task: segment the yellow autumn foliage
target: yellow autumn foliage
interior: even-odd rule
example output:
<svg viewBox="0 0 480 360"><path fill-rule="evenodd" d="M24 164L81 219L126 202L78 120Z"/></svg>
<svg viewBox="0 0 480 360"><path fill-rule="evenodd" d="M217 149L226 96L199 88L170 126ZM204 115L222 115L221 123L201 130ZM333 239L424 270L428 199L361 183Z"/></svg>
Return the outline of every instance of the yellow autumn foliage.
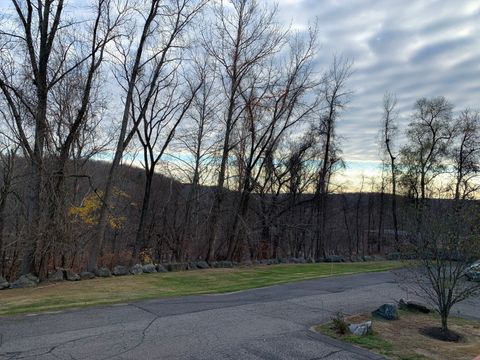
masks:
<svg viewBox="0 0 480 360"><path fill-rule="evenodd" d="M103 192L99 192L95 193L91 193L86 196L80 206L71 206L68 211L70 216L79 219L88 225L94 225L98 224L99 218L99 211L102 205ZM114 206L110 206L110 211L107 219L109 226L113 229L121 229L126 221L126 216L114 216ZM119 198L129 198L129 195L125 192L114 188L113 192L113 196Z"/></svg>

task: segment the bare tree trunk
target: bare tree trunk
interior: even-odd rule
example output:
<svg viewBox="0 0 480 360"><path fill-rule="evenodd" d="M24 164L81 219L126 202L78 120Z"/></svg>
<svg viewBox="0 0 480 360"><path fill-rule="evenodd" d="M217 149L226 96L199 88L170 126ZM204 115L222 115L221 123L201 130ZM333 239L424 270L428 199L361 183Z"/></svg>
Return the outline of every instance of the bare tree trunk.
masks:
<svg viewBox="0 0 480 360"><path fill-rule="evenodd" d="M233 117L235 105L236 90L235 85L236 79L236 72L235 68L233 72L234 76L234 80L232 80L232 86L230 92L229 104L228 108L223 147L220 167L216 185L214 198L210 216L209 225L210 233L208 239L208 250L206 258L207 261L213 261L215 258L215 247L218 241L219 231L218 227L220 210L224 199L224 188L226 172L230 150L230 138L233 127L234 121Z"/></svg>
<svg viewBox="0 0 480 360"><path fill-rule="evenodd" d="M378 254L381 254L383 250L384 236L384 222L383 224L384 216L385 194L384 179L382 179L382 184L380 196L380 200L379 213L378 215L379 219L378 228L377 245L377 249L376 249Z"/></svg>
<svg viewBox="0 0 480 360"><path fill-rule="evenodd" d="M135 60L130 73L127 88L119 136L118 138L114 157L110 166L102 198L102 202L96 234L90 243L87 267L88 271L94 271L97 267L97 260L98 252L102 247L108 219L109 211L109 205L111 201L113 186L117 170L123 156L123 153L135 131L138 123L134 125L129 134L127 134L134 91L142 61L143 54L147 40L151 34L150 28L158 14L159 0L154 0L151 4L150 9L145 21L137 49L135 55Z"/></svg>
<svg viewBox="0 0 480 360"><path fill-rule="evenodd" d="M448 334L449 333L448 324L448 319L449 315L447 311L442 311L440 315L441 315L441 327L442 331L444 334Z"/></svg>
<svg viewBox="0 0 480 360"><path fill-rule="evenodd" d="M138 228L137 229L135 241L131 259L131 264L137 260L140 252L141 248L147 246L147 241L145 231L145 222L148 214L150 201L151 191L153 179L154 174L153 169L151 169L145 173L146 176L145 180L144 193L141 210Z"/></svg>
<svg viewBox="0 0 480 360"><path fill-rule="evenodd" d="M117 168L120 162L123 152L123 140L122 145L117 147L114 159L110 167L104 192L102 198L102 205L100 211L100 215L97 227L97 231L95 237L90 242L88 263L86 268L90 271L95 271L97 268L97 258L98 252L102 247L105 232L107 225L108 215L108 205L111 201L113 182L116 174ZM122 127L122 133L123 131L123 125Z"/></svg>

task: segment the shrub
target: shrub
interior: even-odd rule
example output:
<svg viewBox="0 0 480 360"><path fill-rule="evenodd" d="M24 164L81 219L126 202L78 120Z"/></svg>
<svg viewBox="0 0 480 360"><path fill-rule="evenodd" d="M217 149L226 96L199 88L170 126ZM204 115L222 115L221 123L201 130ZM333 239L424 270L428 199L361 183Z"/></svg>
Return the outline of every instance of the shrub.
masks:
<svg viewBox="0 0 480 360"><path fill-rule="evenodd" d="M343 335L347 334L349 330L348 331L349 324L345 321L344 316L341 312L337 312L332 318L332 324L331 328L334 332L338 334Z"/></svg>

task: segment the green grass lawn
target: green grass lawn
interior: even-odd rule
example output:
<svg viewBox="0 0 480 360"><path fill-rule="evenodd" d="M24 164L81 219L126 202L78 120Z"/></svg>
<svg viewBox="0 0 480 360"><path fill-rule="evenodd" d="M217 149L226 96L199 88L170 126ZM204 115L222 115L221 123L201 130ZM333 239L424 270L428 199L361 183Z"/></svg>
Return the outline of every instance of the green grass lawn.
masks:
<svg viewBox="0 0 480 360"><path fill-rule="evenodd" d="M385 271L400 268L403 263L392 261L379 261L375 262L344 263L292 264L265 266L244 267L228 269L214 269L151 274L96 279L76 282L42 283L39 287L30 289L13 289L0 291L0 315L6 315L52 311L70 308L128 302L149 299L200 294L213 294L230 292L323 277L369 272Z"/></svg>

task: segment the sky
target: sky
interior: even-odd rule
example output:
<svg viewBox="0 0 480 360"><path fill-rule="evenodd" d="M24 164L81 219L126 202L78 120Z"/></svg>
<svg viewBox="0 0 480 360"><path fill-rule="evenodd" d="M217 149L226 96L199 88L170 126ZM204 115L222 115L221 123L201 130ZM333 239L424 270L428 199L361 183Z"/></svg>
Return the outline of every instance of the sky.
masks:
<svg viewBox="0 0 480 360"><path fill-rule="evenodd" d="M380 153L378 140L382 114L382 99L386 91L396 94L400 113L400 128L406 128L416 99L423 97L444 96L454 104L457 112L467 107L480 109L480 0L257 0L261 2L267 1L278 4L279 20L286 25L303 32L313 21L318 21L319 36L318 65L319 72L328 67L334 55L346 57L353 62L353 73L348 84L353 94L349 104L338 123L337 131L342 139L343 154L347 167L340 181L355 182L357 187L361 175L377 177L379 173ZM87 4L87 0L70 0L68 4L82 7ZM9 0L0 0L0 9L12 8Z"/></svg>
<svg viewBox="0 0 480 360"><path fill-rule="evenodd" d="M466 107L480 109L480 0L286 0L278 2L280 18L286 23L291 23L293 28L304 30L310 21L318 20L320 49L319 54L320 66L328 66L334 54L342 55L354 61L353 74L349 82L353 95L347 109L338 124L338 134L342 136L344 156L348 166L345 177L358 179L358 175L376 176L380 157L378 135L382 114L382 98L386 91L396 93L400 112L400 128L407 126L416 99L420 97L444 96L454 104L457 112Z"/></svg>

